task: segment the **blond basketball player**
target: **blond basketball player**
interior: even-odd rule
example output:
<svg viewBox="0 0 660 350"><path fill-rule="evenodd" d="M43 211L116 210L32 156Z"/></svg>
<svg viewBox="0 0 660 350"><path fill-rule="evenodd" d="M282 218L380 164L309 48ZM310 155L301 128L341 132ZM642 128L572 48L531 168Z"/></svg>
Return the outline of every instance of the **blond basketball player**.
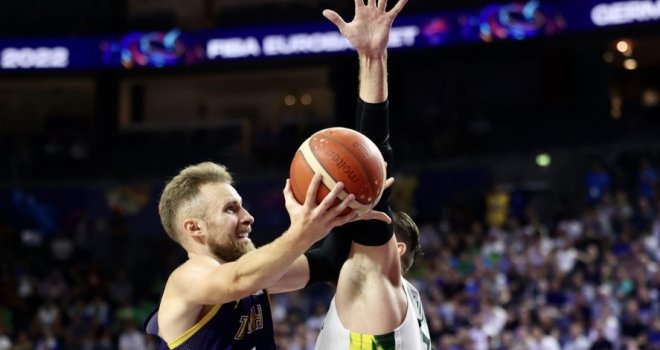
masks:
<svg viewBox="0 0 660 350"><path fill-rule="evenodd" d="M419 249L419 232L414 222L404 213L390 211L393 221L392 225L372 220L348 224L341 229L349 231L353 239L350 253L341 270L336 291L316 344L316 350L345 350L388 349L423 350L431 349L430 336L419 294L413 285L401 277L411 266ZM386 10L387 0L371 0L365 5L363 0L356 0L354 19L349 23L344 22L336 12L328 10L324 11L324 16L334 23L358 52L360 65L360 84L358 105L356 117L356 128L377 144L388 164L388 173L392 170L393 155L389 142L387 64L387 46L392 23L408 0L399 0L390 11ZM375 210L389 211L387 190Z"/></svg>
<svg viewBox="0 0 660 350"><path fill-rule="evenodd" d="M287 267L295 261L306 266L292 272L303 273L302 278L310 279L307 259L303 254L312 244L326 235L331 228L356 219L356 212L341 215L342 211L353 204L354 196L349 194L336 206L332 206L344 188L339 182L319 205L314 202L321 179L320 174L314 177L303 204L296 203L287 180L284 192L286 207L291 219L291 226L284 234L268 245L255 249L249 237L254 219L243 206L241 197L232 185L232 178L223 165L207 162L186 167L165 186L159 205L161 220L166 231L188 254L188 259L171 273L166 283L159 307L149 319L146 327L148 332L161 338L159 349L190 350L194 349L227 350L275 349L269 297L265 289L286 280ZM365 216L389 221L388 217L381 213L369 212Z"/></svg>

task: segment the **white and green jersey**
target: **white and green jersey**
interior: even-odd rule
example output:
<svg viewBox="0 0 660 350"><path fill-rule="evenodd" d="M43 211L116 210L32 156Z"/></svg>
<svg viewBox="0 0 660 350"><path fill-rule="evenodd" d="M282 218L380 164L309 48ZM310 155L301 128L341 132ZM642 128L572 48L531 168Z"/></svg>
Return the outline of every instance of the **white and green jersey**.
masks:
<svg viewBox="0 0 660 350"><path fill-rule="evenodd" d="M334 298L332 300L316 343L315 350L428 350L432 349L429 331L418 290L410 283L404 279L403 286L408 302L406 317L401 325L390 333L379 335L369 335L353 332L345 328L339 319Z"/></svg>

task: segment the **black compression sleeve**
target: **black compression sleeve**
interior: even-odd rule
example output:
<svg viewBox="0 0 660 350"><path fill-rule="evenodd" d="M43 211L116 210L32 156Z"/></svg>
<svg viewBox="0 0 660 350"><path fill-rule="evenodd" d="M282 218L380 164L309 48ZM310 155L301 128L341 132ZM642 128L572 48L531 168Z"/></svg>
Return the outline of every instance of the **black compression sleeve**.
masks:
<svg viewBox="0 0 660 350"><path fill-rule="evenodd" d="M389 130L389 101L375 104L367 103L358 98L356 112L356 130L365 135L377 145L388 165L388 176L390 175L393 164L393 152L389 142L390 141Z"/></svg>
<svg viewBox="0 0 660 350"><path fill-rule="evenodd" d="M389 102L374 104L367 103L360 99L358 99L356 111L356 130L362 133L370 139L377 145L387 164L387 177L390 177L393 164L393 151L389 142ZM343 226L343 229L350 231L353 241L359 244L369 246L379 246L388 242L393 234L393 226L377 220L354 222ZM389 200L391 189L386 189L381 198L374 208L375 210L384 212L390 216L392 216L389 205Z"/></svg>
<svg viewBox="0 0 660 350"><path fill-rule="evenodd" d="M310 272L310 278L306 286L321 282L337 282L341 268L349 253L351 244L351 236L335 228L322 242L320 248L310 250L304 253L307 258Z"/></svg>

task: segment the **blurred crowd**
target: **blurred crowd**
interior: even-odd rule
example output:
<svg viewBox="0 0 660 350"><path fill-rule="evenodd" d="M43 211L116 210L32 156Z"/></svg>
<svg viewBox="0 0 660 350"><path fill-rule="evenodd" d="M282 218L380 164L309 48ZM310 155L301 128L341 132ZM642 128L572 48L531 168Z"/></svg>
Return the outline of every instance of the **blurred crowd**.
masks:
<svg viewBox="0 0 660 350"><path fill-rule="evenodd" d="M0 331L0 350L53 350L78 349L82 350L145 349L153 348L153 339L145 336L141 329L143 321L156 307L168 269L181 260L178 251L162 236L141 235L128 231L120 215L114 215L106 220L92 221L82 212L68 219L59 232L47 235L32 229L17 229L0 221Z"/></svg>
<svg viewBox="0 0 660 350"><path fill-rule="evenodd" d="M595 163L582 180L583 197L573 199L586 205L580 211L562 213L552 220L543 220L524 197L505 186L495 186L484 195L484 216L463 227L456 227L445 217L419 223L424 254L416 262L408 277L421 291L434 344L437 349L544 349L660 349L660 198L658 190L658 171L653 161L645 160L627 188L617 186L606 163ZM137 235L128 231L119 218L91 223L82 212L57 234L45 237L34 232L0 223L0 254L3 258L0 267L0 350L99 350L103 349L138 350L154 349L154 341L141 331L142 322L155 307L167 273L182 259L181 250L162 235ZM276 338L279 348L290 350L312 349L333 292L330 286L318 285L303 291L272 296Z"/></svg>
<svg viewBox="0 0 660 350"><path fill-rule="evenodd" d="M648 198L640 198L637 203L632 203L624 192L618 192L614 201L608 193L578 217L564 217L549 227L537 219L529 209L525 225L512 216L500 226L484 226L477 224L463 234L440 233L431 226L423 226L426 256L414 274L416 283L425 294L426 310L432 331L442 349L660 349L660 218L657 214L658 202L652 204Z"/></svg>

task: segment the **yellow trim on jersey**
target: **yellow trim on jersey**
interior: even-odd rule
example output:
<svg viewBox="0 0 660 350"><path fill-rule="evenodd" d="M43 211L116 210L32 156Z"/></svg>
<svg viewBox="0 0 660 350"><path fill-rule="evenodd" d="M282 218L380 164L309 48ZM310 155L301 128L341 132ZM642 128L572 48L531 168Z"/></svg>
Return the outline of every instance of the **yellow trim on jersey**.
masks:
<svg viewBox="0 0 660 350"><path fill-rule="evenodd" d="M394 332L382 335L366 335L350 331L350 346L349 350L394 350L396 346Z"/></svg>
<svg viewBox="0 0 660 350"><path fill-rule="evenodd" d="M264 293L266 294L271 315L273 314L272 307L273 304L271 299L271 295L268 291L267 289L263 289Z"/></svg>
<svg viewBox="0 0 660 350"><path fill-rule="evenodd" d="M175 340L167 343L169 349L174 349L182 344L192 336L207 323L209 322L211 318L215 316L220 309L221 305L216 305L198 322Z"/></svg>

